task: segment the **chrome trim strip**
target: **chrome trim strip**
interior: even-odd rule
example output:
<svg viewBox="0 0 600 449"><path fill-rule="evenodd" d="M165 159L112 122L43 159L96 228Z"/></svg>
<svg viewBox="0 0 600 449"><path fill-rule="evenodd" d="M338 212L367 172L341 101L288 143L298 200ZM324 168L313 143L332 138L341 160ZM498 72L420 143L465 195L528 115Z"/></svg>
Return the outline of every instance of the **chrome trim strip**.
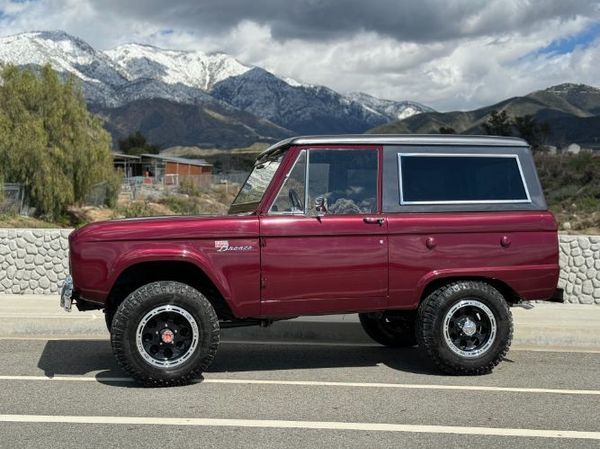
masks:
<svg viewBox="0 0 600 449"><path fill-rule="evenodd" d="M305 177L305 187L304 210L304 215L308 215L308 211L309 189L309 176L310 154L312 152L305 148L306 154Z"/></svg>
<svg viewBox="0 0 600 449"><path fill-rule="evenodd" d="M269 205L268 215L283 215L302 216L306 215L306 203L307 193L306 188L307 184L305 179L305 204L304 211L296 211L298 212L290 211L273 211L272 208L277 200L281 192L285 186L287 181L290 177L292 172L295 168L303 154L303 153L307 153L306 157L305 178L307 176L308 168L308 150L304 149L299 152L293 164L281 183L280 187L270 206Z"/></svg>

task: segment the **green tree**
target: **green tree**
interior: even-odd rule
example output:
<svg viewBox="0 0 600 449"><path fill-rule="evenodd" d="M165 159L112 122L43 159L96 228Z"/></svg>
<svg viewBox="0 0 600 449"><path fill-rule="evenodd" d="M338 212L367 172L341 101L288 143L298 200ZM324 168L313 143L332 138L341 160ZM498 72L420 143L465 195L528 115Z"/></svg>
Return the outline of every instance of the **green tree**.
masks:
<svg viewBox="0 0 600 449"><path fill-rule="evenodd" d="M539 123L532 115L526 115L524 116L518 116L514 118L513 125L519 136L528 142L531 146L533 150L542 150L547 140L550 133L550 125L546 122Z"/></svg>
<svg viewBox="0 0 600 449"><path fill-rule="evenodd" d="M48 65L37 71L7 65L0 70L0 171L0 176L6 181L24 184L30 204L41 214L55 220L63 213L67 206L81 202L96 183L107 180L112 184L116 183L112 162L110 137L99 120L88 112L79 88L72 76L63 82L54 70Z"/></svg>
<svg viewBox="0 0 600 449"><path fill-rule="evenodd" d="M483 130L489 135L506 136L512 136L512 121L510 117L507 112L504 110L500 112L494 110L486 122L482 124Z"/></svg>
<svg viewBox="0 0 600 449"><path fill-rule="evenodd" d="M131 155L150 154L157 154L159 151L159 147L148 143L147 140L140 131L136 131L135 133L131 134L125 138L119 140L119 151L123 153Z"/></svg>

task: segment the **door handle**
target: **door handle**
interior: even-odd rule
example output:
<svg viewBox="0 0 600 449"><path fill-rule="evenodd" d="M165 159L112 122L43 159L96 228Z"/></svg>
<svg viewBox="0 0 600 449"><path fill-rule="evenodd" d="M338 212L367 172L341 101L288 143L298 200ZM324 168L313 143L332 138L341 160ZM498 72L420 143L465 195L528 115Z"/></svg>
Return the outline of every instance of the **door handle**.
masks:
<svg viewBox="0 0 600 449"><path fill-rule="evenodd" d="M380 217L364 217L363 220L365 223L370 224L375 224L382 225L385 223L385 219Z"/></svg>

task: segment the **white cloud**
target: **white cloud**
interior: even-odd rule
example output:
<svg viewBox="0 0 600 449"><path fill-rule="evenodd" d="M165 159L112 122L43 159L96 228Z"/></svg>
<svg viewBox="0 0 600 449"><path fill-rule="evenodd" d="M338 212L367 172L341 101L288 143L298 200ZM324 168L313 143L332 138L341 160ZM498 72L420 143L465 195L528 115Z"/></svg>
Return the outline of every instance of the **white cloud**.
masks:
<svg viewBox="0 0 600 449"><path fill-rule="evenodd" d="M552 42L586 30L600 18L600 11L584 1L569 2L546 0L541 2L513 1L470 2L470 11L466 13L465 1L440 0L436 12L433 0L426 2L428 9L438 15L428 23L424 14L415 14L415 21L423 21L423 33L416 26L411 35L394 34L390 22L377 15L369 16L355 28L327 35L299 37L297 31L282 36L282 15L265 12L263 19L255 13L231 19L216 32L214 27L205 27L200 19L195 27L189 23L198 9L181 3L162 16L160 10L144 11L144 4L129 3L127 11L110 2L103 6L92 0L42 0L19 3L0 0L0 35L35 30L62 29L87 41L96 48L106 49L121 43L136 41L169 48L227 52L245 63L261 66L278 74L312 84L323 84L340 91L364 91L384 98L417 100L442 110L474 108L563 82L578 82L597 84L597 62L600 58L600 39L566 54L535 53ZM437 38L428 39L427 30L434 24L450 21L459 14L465 15L459 28L447 25ZM235 0L223 1L223 8L232 7ZM358 12L341 11L350 19ZM382 30L376 28L378 17L382 19ZM262 0L259 5L266 6L269 0Z"/></svg>

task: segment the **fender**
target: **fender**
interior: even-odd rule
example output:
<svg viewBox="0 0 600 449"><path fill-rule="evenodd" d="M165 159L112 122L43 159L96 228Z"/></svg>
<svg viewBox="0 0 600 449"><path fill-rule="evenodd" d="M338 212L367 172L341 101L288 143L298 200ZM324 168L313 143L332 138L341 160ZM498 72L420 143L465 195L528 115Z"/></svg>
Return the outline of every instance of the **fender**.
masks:
<svg viewBox="0 0 600 449"><path fill-rule="evenodd" d="M132 266L145 262L176 261L192 263L207 276L219 291L223 298L229 303L231 298L231 291L227 278L213 266L206 255L187 244L174 246L172 242L161 247L156 248L156 243L153 241L152 249L146 249L140 248L121 255L115 262L111 269L107 283L112 287L118 278L124 271Z"/></svg>
<svg viewBox="0 0 600 449"><path fill-rule="evenodd" d="M557 283L560 269L558 265L552 264L537 265L487 267L483 268L479 267L436 270L429 272L420 278L415 288L415 294L409 308L417 308L422 298L423 293L428 285L438 280L454 278L478 278L499 281L506 285L514 291L519 293L522 299L527 300L542 299L552 296L553 288L548 286Z"/></svg>

